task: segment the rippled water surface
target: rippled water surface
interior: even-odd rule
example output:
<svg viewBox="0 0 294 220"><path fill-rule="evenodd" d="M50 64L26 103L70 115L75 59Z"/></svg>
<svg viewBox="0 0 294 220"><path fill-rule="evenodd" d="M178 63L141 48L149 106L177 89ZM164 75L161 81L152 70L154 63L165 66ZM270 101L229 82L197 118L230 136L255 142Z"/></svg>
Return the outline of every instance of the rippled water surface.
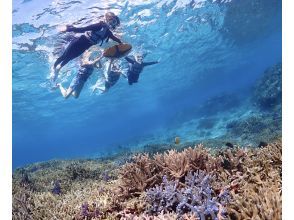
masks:
<svg viewBox="0 0 294 220"><path fill-rule="evenodd" d="M119 145L135 146L138 140L156 136L160 130L170 128L173 120L179 113L196 107L208 98L224 92L238 92L245 88L249 88L267 67L281 61L281 1L277 0L194 0L110 1L97 1L87 0L83 1L13 0L13 165L17 166L36 161L58 158L105 154L115 151ZM73 24L77 26L87 25L96 22L106 11L112 11L120 16L121 25L115 33L125 41L132 44L135 52L141 51L148 54L144 60L149 61L160 60L159 64L145 68L138 83L131 86L123 79L107 93L102 95L96 94L92 95L90 87L94 84L100 73L95 73L86 85L79 99L64 100L58 92L49 89L47 80L54 57L52 53L58 41L65 36L58 32L58 26L66 24ZM64 74L63 79L65 87L69 83L76 70L77 59L63 69ZM183 117L183 122L194 118ZM157 141L167 140L175 134ZM104 48L114 44L110 41ZM189 137L181 137L189 141Z"/></svg>

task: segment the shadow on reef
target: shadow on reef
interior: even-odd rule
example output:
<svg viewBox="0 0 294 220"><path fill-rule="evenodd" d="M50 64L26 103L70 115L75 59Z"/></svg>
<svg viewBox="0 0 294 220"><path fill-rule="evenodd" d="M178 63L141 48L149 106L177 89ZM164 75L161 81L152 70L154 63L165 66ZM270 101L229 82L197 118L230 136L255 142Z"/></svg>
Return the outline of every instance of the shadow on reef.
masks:
<svg viewBox="0 0 294 220"><path fill-rule="evenodd" d="M13 219L73 219L77 220L88 219L191 219L281 219L281 166L282 146L281 141L278 140L263 147L254 149L234 147L221 150L205 148L201 145L190 147L180 151L171 150L153 155L141 154L134 156L131 161L122 166L117 166L114 160L85 160L55 161L39 164L34 164L15 171L13 177ZM114 178L105 181L102 177L90 176L88 172L90 168L98 174L110 168ZM72 173L65 168L73 164L80 167L78 174L74 179ZM68 179L69 188L63 191L63 180ZM49 187L28 187L29 185ZM60 181L51 182L57 179L63 179Z"/></svg>

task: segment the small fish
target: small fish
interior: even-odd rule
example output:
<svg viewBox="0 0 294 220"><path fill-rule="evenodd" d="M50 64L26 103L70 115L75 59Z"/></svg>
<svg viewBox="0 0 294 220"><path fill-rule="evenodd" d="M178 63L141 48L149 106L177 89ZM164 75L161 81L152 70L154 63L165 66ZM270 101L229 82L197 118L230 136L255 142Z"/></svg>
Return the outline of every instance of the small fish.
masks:
<svg viewBox="0 0 294 220"><path fill-rule="evenodd" d="M268 143L261 141L257 147L260 148L265 147L269 144Z"/></svg>
<svg viewBox="0 0 294 220"><path fill-rule="evenodd" d="M232 143L228 142L225 144L225 145L230 148L234 148L234 145Z"/></svg>
<svg viewBox="0 0 294 220"><path fill-rule="evenodd" d="M179 137L175 137L175 141L174 139L175 144L179 144L180 142L180 138Z"/></svg>

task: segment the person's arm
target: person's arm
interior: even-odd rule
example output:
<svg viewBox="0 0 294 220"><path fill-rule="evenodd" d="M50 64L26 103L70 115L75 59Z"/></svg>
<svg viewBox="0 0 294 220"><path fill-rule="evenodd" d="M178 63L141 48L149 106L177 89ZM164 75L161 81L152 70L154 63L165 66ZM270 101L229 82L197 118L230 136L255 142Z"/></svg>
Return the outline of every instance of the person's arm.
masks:
<svg viewBox="0 0 294 220"><path fill-rule="evenodd" d="M109 38L113 40L114 41L115 41L120 44L123 42L120 40L120 39L113 35L113 34L110 30L109 37Z"/></svg>
<svg viewBox="0 0 294 220"><path fill-rule="evenodd" d="M132 59L128 57L125 57L125 58L129 63L134 64L135 61Z"/></svg>
<svg viewBox="0 0 294 220"><path fill-rule="evenodd" d="M77 33L83 33L87 31L93 31L101 29L103 25L102 26L102 22L98 22L100 23L93 24L85 27L79 27L69 26L71 25L67 26L66 27L66 32L70 32L71 31Z"/></svg>
<svg viewBox="0 0 294 220"><path fill-rule="evenodd" d="M143 64L144 66L153 65L159 63L158 61L153 61L155 62L144 62Z"/></svg>

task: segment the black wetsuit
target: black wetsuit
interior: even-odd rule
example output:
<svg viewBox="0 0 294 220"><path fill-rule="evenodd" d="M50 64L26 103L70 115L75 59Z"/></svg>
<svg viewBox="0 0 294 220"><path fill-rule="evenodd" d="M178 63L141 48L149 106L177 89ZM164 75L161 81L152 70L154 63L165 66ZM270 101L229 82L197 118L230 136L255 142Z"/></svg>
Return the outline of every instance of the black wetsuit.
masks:
<svg viewBox="0 0 294 220"><path fill-rule="evenodd" d="M145 66L152 65L157 63L159 62L145 62L139 63L133 59L126 57L125 59L129 62L129 66L127 74L128 80L129 85L131 85L138 82L139 76Z"/></svg>
<svg viewBox="0 0 294 220"><path fill-rule="evenodd" d="M105 22L101 21L101 22L91 25L84 27L79 28L71 26L67 27L67 31L72 31L78 33L82 33L87 32L78 38L70 42L70 43L64 52L56 61L54 65L54 69L55 68L60 64L62 68L65 64L66 64L71 60L79 56L85 51L91 47L99 42L101 42L100 47L105 39L108 42L109 38L119 43L122 43L121 40L114 36Z"/></svg>

